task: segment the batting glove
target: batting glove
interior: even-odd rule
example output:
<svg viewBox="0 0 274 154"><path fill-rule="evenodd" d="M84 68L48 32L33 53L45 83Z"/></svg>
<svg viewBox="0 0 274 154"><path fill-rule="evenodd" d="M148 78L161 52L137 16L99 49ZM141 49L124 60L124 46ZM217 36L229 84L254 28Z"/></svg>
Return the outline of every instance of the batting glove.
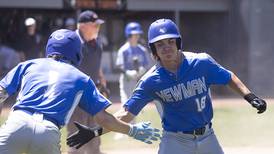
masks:
<svg viewBox="0 0 274 154"><path fill-rule="evenodd" d="M156 141L161 138L160 131L159 129L154 128L150 127L150 122L142 122L130 126L130 131L129 129L128 135L132 137L137 140L139 140L148 144L152 144L152 141Z"/></svg>
<svg viewBox="0 0 274 154"><path fill-rule="evenodd" d="M82 146L87 143L92 139L96 137L101 135L103 130L101 127L97 127L91 128L81 124L77 122L74 122L75 125L78 129L78 131L70 135L67 139L67 145L71 147L76 147L74 148L78 149Z"/></svg>
<svg viewBox="0 0 274 154"><path fill-rule="evenodd" d="M245 94L244 99L249 102L252 106L258 110L258 112L256 113L260 114L264 112L265 112L265 111L267 107L267 106L266 102L262 99L261 99L254 94L252 93L250 93L246 95Z"/></svg>
<svg viewBox="0 0 274 154"><path fill-rule="evenodd" d="M129 79L134 80L138 78L138 72L135 70L127 70L125 73L126 77Z"/></svg>

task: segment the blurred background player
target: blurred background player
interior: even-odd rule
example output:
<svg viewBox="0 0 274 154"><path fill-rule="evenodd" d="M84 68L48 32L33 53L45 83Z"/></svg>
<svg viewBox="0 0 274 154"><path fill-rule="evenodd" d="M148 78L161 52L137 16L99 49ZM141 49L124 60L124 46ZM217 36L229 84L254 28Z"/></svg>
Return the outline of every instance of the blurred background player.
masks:
<svg viewBox="0 0 274 154"><path fill-rule="evenodd" d="M133 125L122 122L104 110L111 105L111 102L102 95L98 91L90 77L76 68L81 62L82 57L81 52L81 42L77 34L73 31L62 29L54 32L50 35L46 48L46 54L47 58L42 58L30 60L21 63L9 72L0 82L0 104L17 91L20 91L18 97L17 101L13 107L7 121L1 126L0 137L0 154L19 154L23 153L34 154L61 154L60 147L60 129L67 124L76 106L80 107L92 116L101 125L111 130L126 134L136 139L149 144L158 139L154 134L158 134L158 130L150 127L148 123L141 123ZM80 127L79 123L75 123L76 127ZM98 135L103 131L97 131Z"/></svg>
<svg viewBox="0 0 274 154"><path fill-rule="evenodd" d="M98 38L98 34L100 29L101 24L103 24L105 20L100 19L96 13L90 10L87 10L79 14L76 33L78 34L80 39L82 43L83 55L83 59L79 69L85 73L90 76L90 77L95 83L98 88L99 88L100 92L107 96L109 92L106 87L106 81L104 77L103 73L101 69L101 59L103 50L101 42ZM90 116L78 107L77 107L74 113L68 126L68 136L77 129L74 126L73 121L78 121L88 126L93 127L97 125L92 117ZM71 154L101 154L100 147L100 139L99 137L94 140L81 148L82 149L76 150L73 148L69 148L68 153Z"/></svg>
<svg viewBox="0 0 274 154"><path fill-rule="evenodd" d="M7 45L3 43L1 36L0 34L0 80L6 75L9 70L10 70L19 63L20 63L20 54L14 49ZM13 104L16 98L14 97L10 97L6 102L5 106L6 105L10 105ZM1 113L3 106L4 108L3 104L0 104L0 113Z"/></svg>
<svg viewBox="0 0 274 154"><path fill-rule="evenodd" d="M148 42L153 55L157 61L156 65L149 70L140 80L132 95L126 103L121 111L115 115L125 122L130 122L147 104L153 100L159 101L157 108L161 116L163 131L164 129L158 153L163 154L222 154L224 153L214 133L212 126L213 111L210 90L210 85L226 85L241 96L255 108L257 109L259 114L265 112L267 107L266 102L255 95L246 87L234 73L226 69L216 62L212 57L205 53L182 52L182 38L176 24L169 19L160 19L153 22L150 26L148 32Z"/></svg>
<svg viewBox="0 0 274 154"><path fill-rule="evenodd" d="M76 30L76 23L74 18L67 18L65 21L65 28L71 30Z"/></svg>
<svg viewBox="0 0 274 154"><path fill-rule="evenodd" d="M20 62L20 56L16 51L16 50L2 43L2 40L0 36L0 79L1 81L2 77L6 75L6 73Z"/></svg>
<svg viewBox="0 0 274 154"><path fill-rule="evenodd" d="M22 61L38 58L43 57L43 53L42 53L45 42L43 40L42 35L40 35L37 31L37 23L35 19L30 17L26 19L24 23L26 27L26 31L20 39L19 42L19 50L21 54L21 57Z"/></svg>
<svg viewBox="0 0 274 154"><path fill-rule="evenodd" d="M147 70L149 58L147 56L147 51L145 47L138 43L140 37L143 32L139 23L135 22L131 22L126 25L125 30L125 36L127 40L126 41L118 51L118 53L116 61L116 66L120 71L121 73L119 81L120 93L121 101L122 105L126 102L129 97L134 89L137 82L140 78L145 72Z"/></svg>
<svg viewBox="0 0 274 154"><path fill-rule="evenodd" d="M131 22L126 25L124 32L126 38L126 42L122 45L118 51L118 53L116 61L116 66L121 73L120 76L119 82L120 94L120 99L122 107L124 104L128 99L131 95L137 83L137 82L140 78L146 71L148 67L149 61L146 48L139 43L140 37L143 32L143 31L140 24L136 22ZM119 139L124 136L123 135L117 133L114 138Z"/></svg>

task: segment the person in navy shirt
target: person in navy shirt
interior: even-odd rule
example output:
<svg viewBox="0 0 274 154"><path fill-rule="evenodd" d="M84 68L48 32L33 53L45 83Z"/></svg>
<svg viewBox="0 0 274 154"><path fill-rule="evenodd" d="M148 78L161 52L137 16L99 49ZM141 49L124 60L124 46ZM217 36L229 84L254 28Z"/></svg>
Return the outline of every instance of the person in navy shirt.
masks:
<svg viewBox="0 0 274 154"><path fill-rule="evenodd" d="M89 77L76 68L81 62L82 57L81 52L81 42L75 31L62 29L54 32L50 35L46 48L46 58L35 59L26 61L19 64L8 73L0 82L0 103L4 102L7 97L19 91L16 103L13 105L12 110L6 122L0 127L0 153L3 154L27 153L32 154L60 154L60 129L68 124L70 118L77 105L86 112L93 116L97 123L110 130L126 134L136 139L150 144L152 140L157 140L157 130L150 127L148 123L139 123L134 125L128 124L117 119L104 110L111 105L111 102L98 92L94 83ZM102 129L94 131L96 136L102 134ZM78 128L82 125L75 123Z"/></svg>
<svg viewBox="0 0 274 154"><path fill-rule="evenodd" d="M211 56L206 53L200 53L186 52L182 51L182 45L181 36L175 23L169 19L159 19L151 24L148 31L148 43L153 55L157 62L140 80L132 95L125 104L123 109L117 114L120 119L128 122L138 115L141 110L151 101L156 101L157 107L161 117L163 130L163 134L158 153L163 154L222 154L224 153L214 133L212 126L213 111L210 90L210 85L226 85L239 94L262 114L266 109L266 102L255 95L246 87L234 73L226 69L216 62Z"/></svg>
<svg viewBox="0 0 274 154"><path fill-rule="evenodd" d="M81 41L82 45L82 50L83 58L81 63L78 68L83 72L89 76L94 81L97 88L105 97L109 97L109 91L106 86L107 84L102 70L101 63L103 51L103 47L101 42L98 36L102 25L105 21L99 18L96 12L89 10L85 10L79 14L77 21L77 29L75 30L79 37ZM67 126L67 135L69 136L77 130L74 126L74 121L77 121L82 124L92 127L98 126L93 117L92 117L87 113L80 109L80 107L77 107L71 117L70 121ZM96 138L78 150L76 150L73 148L68 148L68 154L102 154L100 147L101 142L100 137Z"/></svg>

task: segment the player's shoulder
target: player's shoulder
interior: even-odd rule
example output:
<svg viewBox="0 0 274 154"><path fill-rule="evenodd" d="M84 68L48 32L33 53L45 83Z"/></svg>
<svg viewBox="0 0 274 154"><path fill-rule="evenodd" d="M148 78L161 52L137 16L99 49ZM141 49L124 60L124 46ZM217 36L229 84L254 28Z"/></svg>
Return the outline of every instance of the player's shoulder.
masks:
<svg viewBox="0 0 274 154"><path fill-rule="evenodd" d="M118 50L118 52L124 52L128 50L130 46L128 42L124 43Z"/></svg>
<svg viewBox="0 0 274 154"><path fill-rule="evenodd" d="M46 61L47 58L35 58L37 59L32 59L24 61L19 63L18 65L23 65L21 66L36 64L41 64L46 63L47 59Z"/></svg>
<svg viewBox="0 0 274 154"><path fill-rule="evenodd" d="M187 51L183 51L183 55L184 53L185 58L192 59L206 59L210 57L210 55L209 54L205 52L201 52L199 53Z"/></svg>
<svg viewBox="0 0 274 154"><path fill-rule="evenodd" d="M74 75L74 74L78 76L89 77L78 68L74 66L73 65L66 62L60 61L55 60L51 58L39 58L41 59L36 59L32 60L32 61L41 65L44 65L44 67L49 67L49 69L61 70L64 74L67 73L73 75Z"/></svg>
<svg viewBox="0 0 274 154"><path fill-rule="evenodd" d="M139 44L138 43L138 47L143 51L146 52L147 50L143 45Z"/></svg>
<svg viewBox="0 0 274 154"><path fill-rule="evenodd" d="M160 66L156 64L157 65L152 66L142 77L140 80L140 82L141 82L146 85L153 85L160 77L160 73L159 69L162 67Z"/></svg>
<svg viewBox="0 0 274 154"><path fill-rule="evenodd" d="M80 78L86 79L85 80L89 78L89 76L83 72L78 68L70 64L63 62L59 65L62 65L59 67L63 67L64 69L65 70L72 75L75 75L79 77Z"/></svg>
<svg viewBox="0 0 274 154"><path fill-rule="evenodd" d="M186 60L187 59L190 63L195 62L193 63L202 62L207 62L212 60L212 58L208 53L204 52L197 53L193 52L190 52L184 51L183 54Z"/></svg>
<svg viewBox="0 0 274 154"><path fill-rule="evenodd" d="M54 60L49 58L49 59L51 62L51 66L56 67L54 68L49 68L51 69L60 70L60 74L61 73L68 78L82 82L86 83L90 77L86 74L83 72L78 68L68 63Z"/></svg>

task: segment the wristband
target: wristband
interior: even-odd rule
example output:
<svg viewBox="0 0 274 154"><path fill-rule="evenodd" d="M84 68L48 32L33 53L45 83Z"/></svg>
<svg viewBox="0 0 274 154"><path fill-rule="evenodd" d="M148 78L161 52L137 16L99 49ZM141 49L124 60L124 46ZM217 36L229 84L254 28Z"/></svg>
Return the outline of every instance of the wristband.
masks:
<svg viewBox="0 0 274 154"><path fill-rule="evenodd" d="M245 94L244 99L249 102L250 102L254 100L254 99L258 97L254 94L252 93L250 93L246 95Z"/></svg>
<svg viewBox="0 0 274 154"><path fill-rule="evenodd" d="M128 134L130 136L132 136L133 130L133 126L131 124L129 125L130 127Z"/></svg>
<svg viewBox="0 0 274 154"><path fill-rule="evenodd" d="M95 136L98 137L96 136L101 136L103 132L103 128L101 127L100 127L99 128L93 131Z"/></svg>

